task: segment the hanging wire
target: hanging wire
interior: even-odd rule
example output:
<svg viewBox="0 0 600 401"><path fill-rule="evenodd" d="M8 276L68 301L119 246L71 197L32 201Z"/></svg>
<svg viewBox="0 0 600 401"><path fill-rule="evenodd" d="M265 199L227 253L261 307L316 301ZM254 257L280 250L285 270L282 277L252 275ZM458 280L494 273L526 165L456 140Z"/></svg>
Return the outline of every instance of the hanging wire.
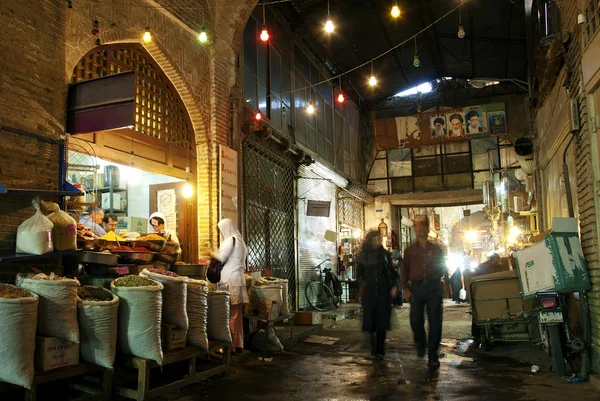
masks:
<svg viewBox="0 0 600 401"><path fill-rule="evenodd" d="M173 6L149 5L141 5L137 3L130 1L119 1L97 0L87 0L93 3L103 4L118 5L133 7L144 8L162 9L193 10L197 10L205 8L213 9L222 8L232 8L247 7L248 4L241 3L216 6L205 7L201 6L179 6L173 5ZM291 2L291 0L275 0L261 3L257 5L272 5Z"/></svg>
<svg viewBox="0 0 600 401"><path fill-rule="evenodd" d="M330 4L329 0L327 1L327 5L328 17L330 16Z"/></svg>
<svg viewBox="0 0 600 401"><path fill-rule="evenodd" d="M262 9L263 13L263 26L266 26L266 8L264 4L263 6L263 11Z"/></svg>

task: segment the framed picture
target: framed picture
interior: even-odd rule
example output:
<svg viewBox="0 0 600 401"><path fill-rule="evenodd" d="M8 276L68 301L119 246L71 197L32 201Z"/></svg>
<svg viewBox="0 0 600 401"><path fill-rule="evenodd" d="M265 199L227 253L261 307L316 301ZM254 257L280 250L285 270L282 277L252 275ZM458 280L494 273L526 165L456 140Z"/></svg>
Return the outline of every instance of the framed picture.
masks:
<svg viewBox="0 0 600 401"><path fill-rule="evenodd" d="M460 112L453 112L446 115L446 119L448 126L447 137L465 137L465 122L463 114Z"/></svg>
<svg viewBox="0 0 600 401"><path fill-rule="evenodd" d="M465 114L466 132L469 135L480 134L488 131L485 123L483 117L483 112L481 108L473 108L465 110Z"/></svg>
<svg viewBox="0 0 600 401"><path fill-rule="evenodd" d="M487 117L490 134L496 135L505 134L507 133L507 127L506 116L505 111L494 111L487 113Z"/></svg>
<svg viewBox="0 0 600 401"><path fill-rule="evenodd" d="M430 120L430 130L432 138L441 138L446 136L448 131L447 132L446 115L433 115Z"/></svg>

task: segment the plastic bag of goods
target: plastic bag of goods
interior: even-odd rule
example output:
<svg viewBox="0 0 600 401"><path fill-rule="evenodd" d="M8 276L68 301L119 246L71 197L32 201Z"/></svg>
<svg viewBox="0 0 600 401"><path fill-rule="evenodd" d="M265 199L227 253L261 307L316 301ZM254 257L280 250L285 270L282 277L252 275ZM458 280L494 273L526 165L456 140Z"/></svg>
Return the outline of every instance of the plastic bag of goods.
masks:
<svg viewBox="0 0 600 401"><path fill-rule="evenodd" d="M465 289L464 288L460 288L462 289L459 292L459 299L464 301L465 300L467 299L467 294Z"/></svg>
<svg viewBox="0 0 600 401"><path fill-rule="evenodd" d="M252 346L254 350L264 351L266 347L266 352L283 352L284 348L280 341L275 334L273 329L271 327L269 331L269 336L265 345L265 338L266 332L265 330L261 330L254 335L252 339Z"/></svg>
<svg viewBox="0 0 600 401"><path fill-rule="evenodd" d="M77 221L67 213L61 210L58 204L50 202L41 201L43 207L47 210L53 212L46 217L53 223L52 236L53 245L55 251L64 251L77 249Z"/></svg>
<svg viewBox="0 0 600 401"><path fill-rule="evenodd" d="M162 297L163 285L159 282L154 281L144 277L130 275L111 281L111 289L119 298L118 331L118 346L124 354L152 360L162 365L163 354L161 345Z"/></svg>
<svg viewBox="0 0 600 401"><path fill-rule="evenodd" d="M33 205L37 212L30 218L25 221L19 226L17 231L16 248L16 253L23 253L39 255L45 254L53 251L52 234L53 224L48 218L44 216L40 210L38 202L34 200Z"/></svg>
<svg viewBox="0 0 600 401"><path fill-rule="evenodd" d="M232 340L229 323L230 317L230 296L228 292L222 291L209 292L208 301L208 318L207 331L209 339L224 342L231 344Z"/></svg>
<svg viewBox="0 0 600 401"><path fill-rule="evenodd" d="M200 280L189 279L188 285L187 304L187 311L189 323L189 327L187 337L187 343L195 347L208 351L208 336L207 332L208 306L208 282Z"/></svg>
<svg viewBox="0 0 600 401"><path fill-rule="evenodd" d="M24 275L18 274L16 280L17 287L22 288L39 296L39 301L37 327L37 332L45 336L54 337L76 343L79 343L79 331L77 317L77 288L79 285L78 281L64 277L59 276L52 273L49 276L43 273L31 274Z"/></svg>
<svg viewBox="0 0 600 401"><path fill-rule="evenodd" d="M2 362L0 366L0 381L9 383L31 389L34 376L34 360L35 342L37 319L39 299L37 295L28 291L10 285L0 284L0 316L2 316L2 324L0 324L0 355L2 355Z"/></svg>
<svg viewBox="0 0 600 401"><path fill-rule="evenodd" d="M179 329L187 331L189 326L187 311L187 307L188 277L184 277L170 271L161 269L144 269L140 274L141 277L146 277L152 280L162 283L164 287L162 294L163 301L162 310L162 324L174 325Z"/></svg>
<svg viewBox="0 0 600 401"><path fill-rule="evenodd" d="M78 287L78 318L80 333L80 353L81 357L84 361L110 369L113 369L114 360L116 352L119 299L115 294L106 289L100 287L86 286Z"/></svg>

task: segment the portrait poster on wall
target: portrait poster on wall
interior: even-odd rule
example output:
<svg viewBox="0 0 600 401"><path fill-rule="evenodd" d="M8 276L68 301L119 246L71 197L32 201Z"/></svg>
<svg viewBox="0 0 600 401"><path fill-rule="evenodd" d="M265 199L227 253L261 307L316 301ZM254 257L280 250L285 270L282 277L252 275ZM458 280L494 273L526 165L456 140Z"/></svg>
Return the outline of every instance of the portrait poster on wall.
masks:
<svg viewBox="0 0 600 401"><path fill-rule="evenodd" d="M461 137L465 137L465 121L462 113L458 112L453 112L446 114L446 120L448 124L448 132L447 136L452 138Z"/></svg>
<svg viewBox="0 0 600 401"><path fill-rule="evenodd" d="M494 135L505 134L507 133L507 129L506 116L505 111L494 111L487 113L487 118L489 126L489 130L490 134Z"/></svg>
<svg viewBox="0 0 600 401"><path fill-rule="evenodd" d="M480 134L488 131L484 119L484 114L482 108L473 108L465 110L466 131L468 135Z"/></svg>
<svg viewBox="0 0 600 401"><path fill-rule="evenodd" d="M447 136L447 132L446 115L435 115L430 118L430 122L431 138L441 138Z"/></svg>

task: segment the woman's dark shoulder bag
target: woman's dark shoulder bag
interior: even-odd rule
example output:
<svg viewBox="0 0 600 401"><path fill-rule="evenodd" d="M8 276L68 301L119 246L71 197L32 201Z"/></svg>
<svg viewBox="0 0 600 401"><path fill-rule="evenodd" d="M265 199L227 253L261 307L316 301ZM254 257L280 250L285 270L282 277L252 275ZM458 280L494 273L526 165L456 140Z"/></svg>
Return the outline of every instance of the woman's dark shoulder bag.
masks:
<svg viewBox="0 0 600 401"><path fill-rule="evenodd" d="M218 284L221 280L221 273L224 265L227 261L222 262L212 257L209 266L207 270L207 278L210 282L214 284ZM234 236L233 238L233 246L232 253L235 248L236 241Z"/></svg>

